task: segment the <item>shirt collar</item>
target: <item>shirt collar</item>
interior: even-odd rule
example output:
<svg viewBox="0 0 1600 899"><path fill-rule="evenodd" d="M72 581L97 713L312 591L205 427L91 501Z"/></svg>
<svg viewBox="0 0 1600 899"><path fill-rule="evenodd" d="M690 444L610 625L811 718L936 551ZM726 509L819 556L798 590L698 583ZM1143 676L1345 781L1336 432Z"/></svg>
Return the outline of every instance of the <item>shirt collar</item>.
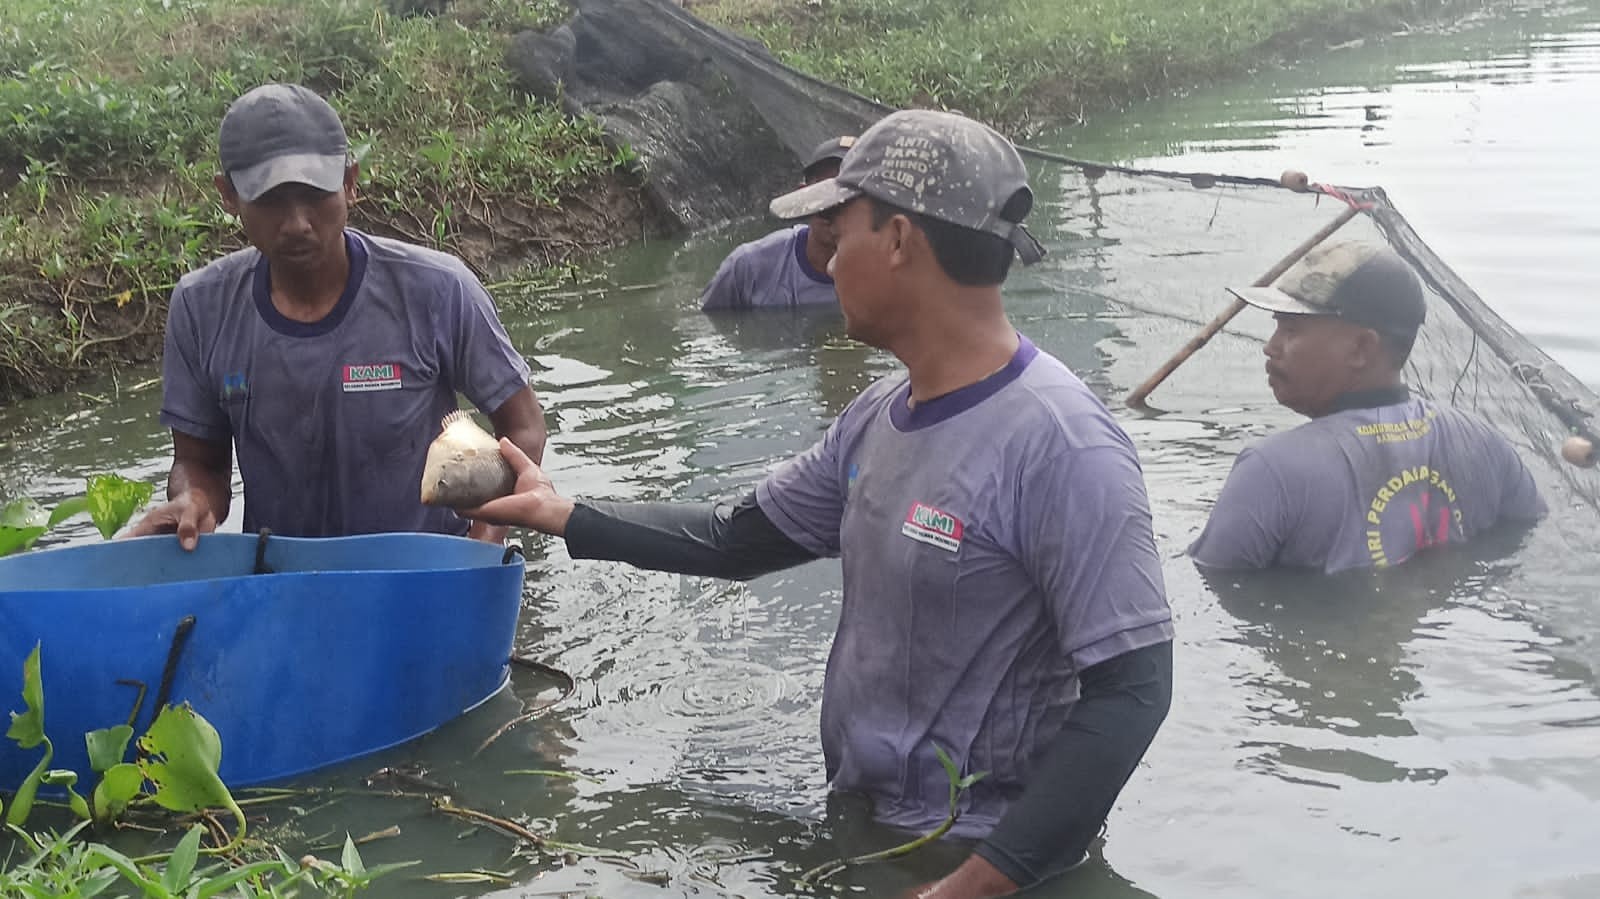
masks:
<svg viewBox="0 0 1600 899"><path fill-rule="evenodd" d="M793 242L793 251L801 272L812 281L823 284L834 284L833 278L824 271L818 271L810 262L807 253L807 248L810 230L809 226L801 226L796 232Z"/></svg>
<svg viewBox="0 0 1600 899"><path fill-rule="evenodd" d="M1335 397L1328 414L1357 409L1367 409L1399 404L1407 401L1410 397L1409 388L1404 385L1349 391Z"/></svg>

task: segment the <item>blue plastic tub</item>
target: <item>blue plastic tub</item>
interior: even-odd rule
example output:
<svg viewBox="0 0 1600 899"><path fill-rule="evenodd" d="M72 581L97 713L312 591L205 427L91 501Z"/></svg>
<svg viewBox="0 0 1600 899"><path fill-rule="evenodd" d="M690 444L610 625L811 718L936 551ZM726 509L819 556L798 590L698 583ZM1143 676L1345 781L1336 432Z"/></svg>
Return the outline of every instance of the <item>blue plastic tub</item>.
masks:
<svg viewBox="0 0 1600 899"><path fill-rule="evenodd" d="M51 767L77 770L83 783L91 780L83 734L128 721L142 682L147 692L134 729L141 734L155 715L154 703L171 656L170 704L189 702L219 731L222 743L221 777L232 787L284 778L399 744L435 729L492 696L506 684L524 573L523 559L493 544L441 535L391 534L325 539L267 538L261 560L270 573L256 573L258 536L214 533L203 537L194 553L185 553L170 535L44 550L0 559L0 710L21 709L22 665L36 643L41 645L46 730L57 752ZM0 737L0 791L15 790L41 755ZM180 652L173 653L174 636L189 615L194 618Z"/></svg>

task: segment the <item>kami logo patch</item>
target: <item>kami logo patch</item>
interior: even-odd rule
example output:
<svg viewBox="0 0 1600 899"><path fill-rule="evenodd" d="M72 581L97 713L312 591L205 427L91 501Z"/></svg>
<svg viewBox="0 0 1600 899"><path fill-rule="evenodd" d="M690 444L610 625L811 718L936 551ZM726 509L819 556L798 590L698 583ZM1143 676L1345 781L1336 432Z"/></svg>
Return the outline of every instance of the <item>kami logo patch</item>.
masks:
<svg viewBox="0 0 1600 899"><path fill-rule="evenodd" d="M343 367L343 391L348 392L362 392L400 389L402 385L402 377L401 366L397 363L372 363L370 364L348 364Z"/></svg>
<svg viewBox="0 0 1600 899"><path fill-rule="evenodd" d="M963 533L963 523L956 517L936 508L920 502L913 502L902 528L902 534L914 540L932 545L950 552L959 550Z"/></svg>

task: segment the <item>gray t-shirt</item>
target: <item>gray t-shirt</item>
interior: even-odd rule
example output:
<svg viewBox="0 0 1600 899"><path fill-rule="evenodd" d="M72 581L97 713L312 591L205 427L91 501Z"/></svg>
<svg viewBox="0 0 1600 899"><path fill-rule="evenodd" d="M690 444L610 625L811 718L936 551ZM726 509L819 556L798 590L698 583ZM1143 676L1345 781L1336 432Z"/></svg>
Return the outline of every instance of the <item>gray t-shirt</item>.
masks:
<svg viewBox="0 0 1600 899"><path fill-rule="evenodd" d="M702 309L707 311L773 307L780 308L819 304L835 304L837 299L832 278L812 267L806 256L805 249L809 228L803 225L774 232L764 237L737 247L723 262L702 294Z"/></svg>
<svg viewBox="0 0 1600 899"><path fill-rule="evenodd" d="M204 440L233 439L244 484L244 529L249 533L264 527L287 536L333 536L390 531L465 534L468 523L447 509L423 506L418 493L427 446L439 432L442 417L456 408L458 390L483 412L492 412L528 383L529 367L511 344L483 287L456 257L350 230L345 235L352 265L345 292L331 312L317 323L302 323L285 318L271 305L268 263L253 247L233 253L183 277L173 293L165 337L161 422L170 428Z"/></svg>
<svg viewBox="0 0 1600 899"><path fill-rule="evenodd" d="M788 537L818 555L842 557L844 599L823 685L822 738L828 777L836 789L866 793L882 821L916 830L937 825L948 813L948 779L934 751L937 743L967 772L990 772L968 792L954 833L978 837L989 831L1023 790L1043 750L1056 736L1078 694L1077 671L1129 651L1170 640L1173 633L1142 475L1133 445L1104 406L1066 367L1025 340L1008 367L981 382L911 409L907 377L895 376L871 386L836 419L818 444L776 470L756 488L761 509Z"/></svg>
<svg viewBox="0 0 1600 899"><path fill-rule="evenodd" d="M1535 522L1547 512L1531 475L1508 442L1484 422L1465 413L1410 396L1402 402L1335 412L1264 440L1239 454L1202 533L1188 551L1199 565L1220 568L1306 567L1331 572L1399 564L1428 547L1465 541L1503 521Z"/></svg>

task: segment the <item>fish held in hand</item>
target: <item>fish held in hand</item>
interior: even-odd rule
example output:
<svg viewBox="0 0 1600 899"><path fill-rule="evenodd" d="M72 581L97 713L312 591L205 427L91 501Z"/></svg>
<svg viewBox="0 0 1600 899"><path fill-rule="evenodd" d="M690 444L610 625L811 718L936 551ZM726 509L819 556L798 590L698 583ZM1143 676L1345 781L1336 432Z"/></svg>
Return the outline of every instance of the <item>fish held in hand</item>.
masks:
<svg viewBox="0 0 1600 899"><path fill-rule="evenodd" d="M459 509L469 509L512 493L515 483L515 473L501 455L497 439L482 429L466 410L457 410L443 418L441 434L430 444L426 457L421 486L421 500L424 504Z"/></svg>

